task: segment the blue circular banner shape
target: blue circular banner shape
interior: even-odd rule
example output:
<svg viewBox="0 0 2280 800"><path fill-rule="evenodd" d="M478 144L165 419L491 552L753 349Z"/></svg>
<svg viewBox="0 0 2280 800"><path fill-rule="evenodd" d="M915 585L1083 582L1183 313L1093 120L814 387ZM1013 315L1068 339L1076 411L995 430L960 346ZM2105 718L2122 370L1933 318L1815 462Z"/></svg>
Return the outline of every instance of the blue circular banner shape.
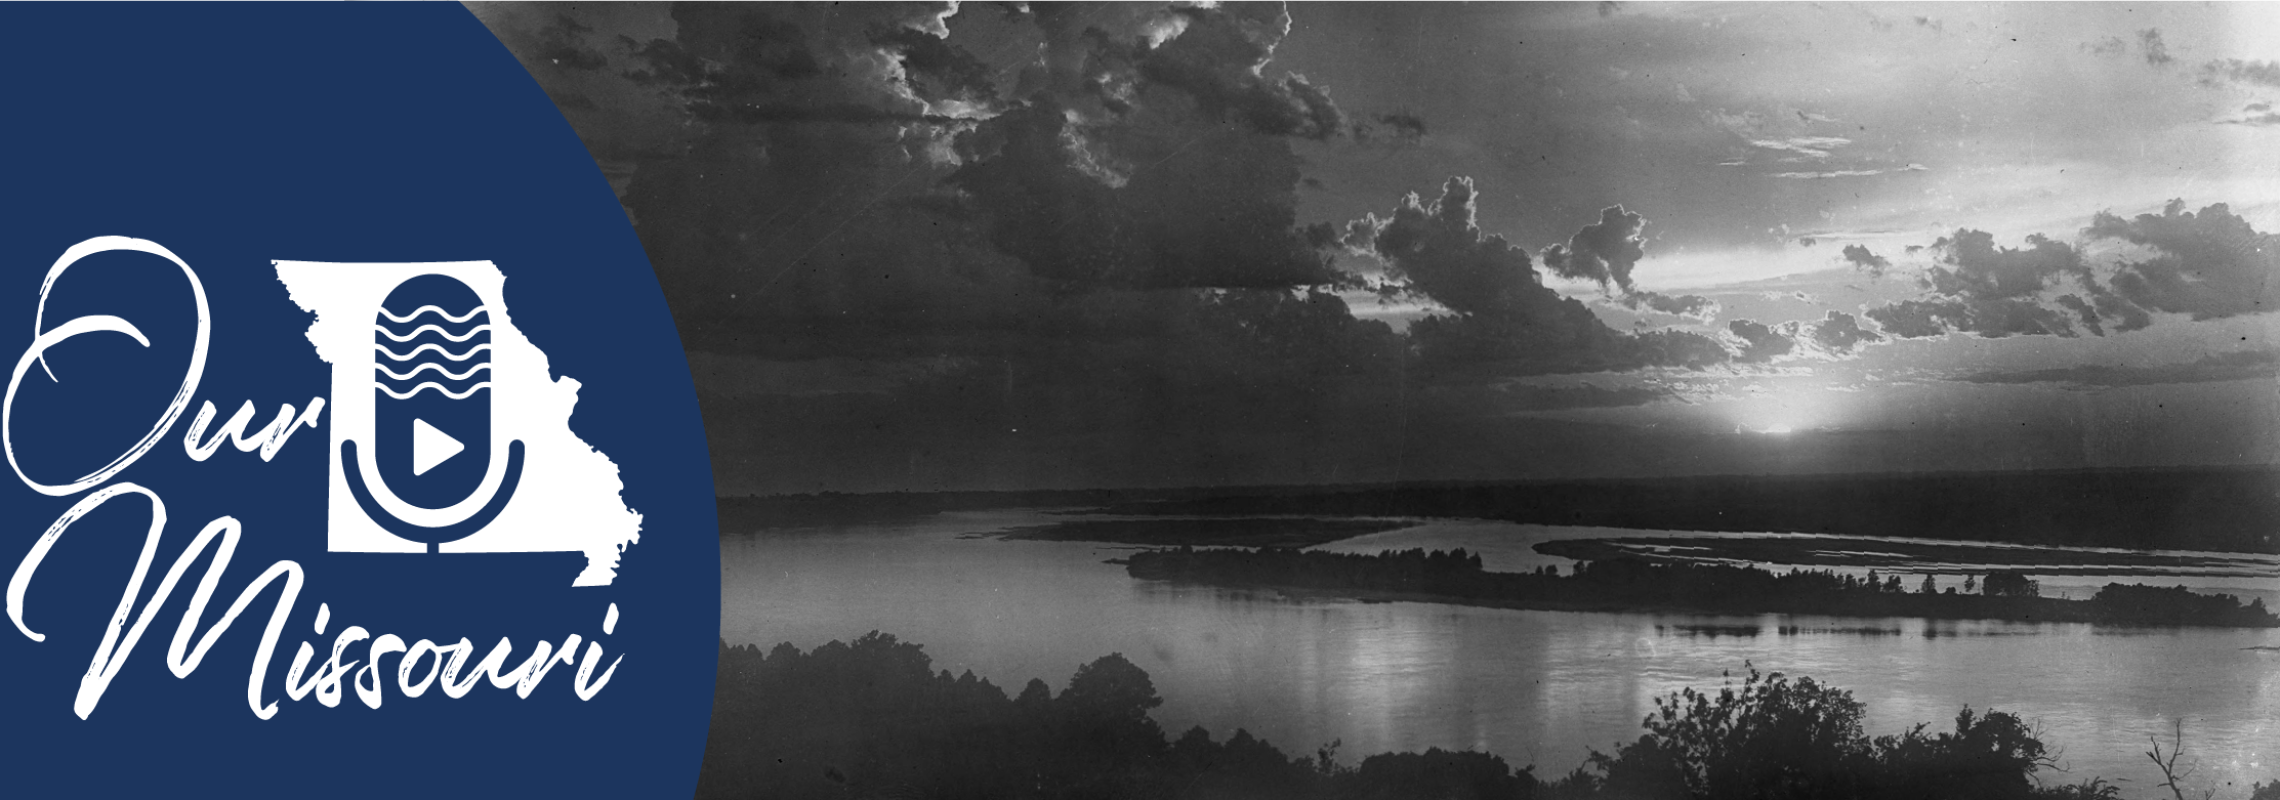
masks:
<svg viewBox="0 0 2280 800"><path fill-rule="evenodd" d="M0 358L12 371L6 405L7 475L0 477L8 621L0 624L0 701L10 794L685 796L693 789L711 704L719 612L717 529L710 472L689 372L660 290L622 209L576 135L518 63L473 16L454 4L0 6L10 113L0 139L17 158L0 243Z"/></svg>

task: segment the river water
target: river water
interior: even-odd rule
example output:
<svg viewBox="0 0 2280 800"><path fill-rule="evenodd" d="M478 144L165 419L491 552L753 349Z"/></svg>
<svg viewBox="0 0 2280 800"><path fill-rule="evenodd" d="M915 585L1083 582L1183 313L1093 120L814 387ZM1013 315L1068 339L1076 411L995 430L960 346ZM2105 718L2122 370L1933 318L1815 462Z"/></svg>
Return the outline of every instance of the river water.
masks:
<svg viewBox="0 0 2280 800"><path fill-rule="evenodd" d="M1242 727L1296 756L1337 740L1344 761L1395 750L1483 748L1551 779L1580 766L1589 750L1637 738L1655 699L1685 687L1713 687L1748 664L1848 689L1867 706L1870 734L1896 733L1917 721L1944 731L1961 706L2014 712L2036 726L2068 772L2043 774L2046 781L2072 782L2100 775L2136 799L2168 794L2144 754L2148 735L2168 736L2182 722L2190 791L2215 788L2218 797L2245 797L2249 782L2280 779L2280 630L2110 628L2089 625L1816 617L1750 617L1503 610L1432 604L1289 599L1270 592L1179 586L1133 579L1107 560L1131 550L1119 545L1003 540L986 534L1058 519L1031 509L947 514L911 521L723 535L722 638L732 644L815 646L877 630L923 645L938 669L973 672L1014 694L1033 676L1060 690L1078 665L1117 651L1148 672L1166 702L1153 715L1172 735L1199 724L1221 738ZM1482 552L1490 570L1566 562L1528 548L1545 539L1644 532L1472 521L1438 521L1326 545L1335 550L1462 546ZM2275 599L2280 579L2211 579L2223 591ZM2111 578L2060 578L2045 592L2079 595Z"/></svg>

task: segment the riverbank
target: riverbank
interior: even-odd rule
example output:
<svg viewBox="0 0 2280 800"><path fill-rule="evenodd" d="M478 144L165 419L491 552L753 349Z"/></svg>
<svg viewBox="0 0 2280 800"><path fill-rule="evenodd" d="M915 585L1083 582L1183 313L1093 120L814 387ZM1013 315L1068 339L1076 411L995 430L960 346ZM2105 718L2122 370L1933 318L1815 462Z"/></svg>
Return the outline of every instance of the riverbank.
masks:
<svg viewBox="0 0 2280 800"><path fill-rule="evenodd" d="M2272 492L2280 466L2180 467L2085 470L1809 475L1728 475L1611 479L1065 490L838 493L719 497L724 534L920 519L948 512L1021 508L1085 509L1096 514L1175 517L1468 518L1531 524L1742 533L1779 532L2161 550L2280 554L2280 496Z"/></svg>
<svg viewBox="0 0 2280 800"><path fill-rule="evenodd" d="M2005 581L1997 594L1910 590L1895 579L1873 582L1825 571L1794 570L1780 574L1754 567L1652 563L1626 558L1582 563L1571 574L1491 572L1481 569L1479 556L1465 553L1415 550L1366 555L1271 549L1181 549L1137 552L1124 561L1131 577L1238 588L1271 589L1376 601L1417 601L1532 610L1689 613L1733 615L1775 614L2089 623L2107 625L2264 628L2280 627L2280 620L2258 600L2244 605L2234 596L2200 594L2177 588L2110 583L2089 601L2032 596L2032 589Z"/></svg>
<svg viewBox="0 0 2280 800"><path fill-rule="evenodd" d="M1810 534L1694 534L1598 537L1541 542L1531 548L1536 552L1580 562L1630 558L1656 563L1747 563L1816 568L1876 569L1917 574L1940 574L1958 582L1966 574L2009 570L2044 576L2098 576L2280 578L2280 557L2258 554L2181 551L2153 551Z"/></svg>

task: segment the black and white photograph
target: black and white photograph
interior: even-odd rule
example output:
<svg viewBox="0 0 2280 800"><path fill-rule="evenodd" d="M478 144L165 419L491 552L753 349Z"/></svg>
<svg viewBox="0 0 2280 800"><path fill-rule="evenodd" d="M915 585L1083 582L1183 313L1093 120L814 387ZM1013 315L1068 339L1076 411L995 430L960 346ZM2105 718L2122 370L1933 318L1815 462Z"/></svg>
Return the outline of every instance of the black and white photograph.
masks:
<svg viewBox="0 0 2280 800"><path fill-rule="evenodd" d="M2280 3L1607 3L551 3L470 5L552 98L615 191L662 287L696 383L720 511L720 658L700 798L1317 798L1347 800L1874 798L2280 800L2280 50Z"/></svg>

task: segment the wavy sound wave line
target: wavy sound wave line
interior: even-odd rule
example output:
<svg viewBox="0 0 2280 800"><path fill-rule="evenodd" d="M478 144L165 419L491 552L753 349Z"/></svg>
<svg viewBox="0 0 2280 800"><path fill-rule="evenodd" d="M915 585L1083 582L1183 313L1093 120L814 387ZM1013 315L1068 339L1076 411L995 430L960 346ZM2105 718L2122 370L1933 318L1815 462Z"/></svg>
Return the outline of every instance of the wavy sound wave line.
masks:
<svg viewBox="0 0 2280 800"><path fill-rule="evenodd" d="M449 330L454 327L465 325L490 324L492 321L487 314L478 309L476 314L466 321L453 321L439 314L414 315L414 321L399 323L383 319L375 319L376 326L391 332L408 328L416 323L424 322L423 326Z"/></svg>
<svg viewBox="0 0 2280 800"><path fill-rule="evenodd" d="M478 325L459 335L452 335L438 324L422 324L405 335L398 336L382 326L376 324L373 330L392 341L400 343L409 341L431 331L454 343L465 342L476 334L492 330L492 326L487 323Z"/></svg>
<svg viewBox="0 0 2280 800"><path fill-rule="evenodd" d="M417 376L424 371L432 370L440 374L444 379L452 381L465 380L479 371L489 369L492 364L486 363L473 366L462 373L450 373L442 364L430 361L425 361L406 372L400 374L389 369L383 365L375 365L379 372L394 380L408 380Z"/></svg>
<svg viewBox="0 0 2280 800"><path fill-rule="evenodd" d="M490 343L479 344L460 354L454 354L437 343L427 343L414 348L409 353L399 354L382 345L375 344L375 350L392 360L400 362L410 360L418 356L423 352L432 350L444 358L456 362L466 361L476 353L493 347Z"/></svg>
<svg viewBox="0 0 2280 800"><path fill-rule="evenodd" d="M392 398L400 400L408 399L425 390L432 389L452 400L462 400L479 390L489 388L492 384L487 381L477 383L458 393L451 392L435 381L421 382L408 392L398 393L381 384L375 384L375 388Z"/></svg>
<svg viewBox="0 0 2280 800"><path fill-rule="evenodd" d="M486 306L478 305L459 316L453 316L438 306L431 304L421 306L407 315L399 316L391 313L385 308L380 309L379 314L394 323L404 323L409 322L426 313L434 313L451 323L463 323L486 310Z"/></svg>

